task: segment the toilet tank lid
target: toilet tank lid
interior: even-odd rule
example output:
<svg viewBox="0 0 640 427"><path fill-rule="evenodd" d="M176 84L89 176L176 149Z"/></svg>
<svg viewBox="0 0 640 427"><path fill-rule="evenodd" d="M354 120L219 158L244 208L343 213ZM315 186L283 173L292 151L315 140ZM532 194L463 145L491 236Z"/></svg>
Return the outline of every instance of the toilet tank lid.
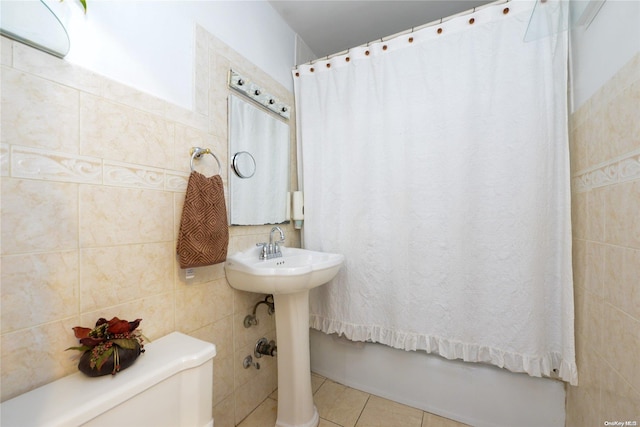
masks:
<svg viewBox="0 0 640 427"><path fill-rule="evenodd" d="M140 356L132 366L114 376L110 375L94 378L90 378L79 372L60 379L33 390L2 403L0 409L1 425L8 427L66 426L82 424L170 377L182 371L198 367L212 359L217 354L215 345L178 332L174 332L145 345L146 352Z"/></svg>

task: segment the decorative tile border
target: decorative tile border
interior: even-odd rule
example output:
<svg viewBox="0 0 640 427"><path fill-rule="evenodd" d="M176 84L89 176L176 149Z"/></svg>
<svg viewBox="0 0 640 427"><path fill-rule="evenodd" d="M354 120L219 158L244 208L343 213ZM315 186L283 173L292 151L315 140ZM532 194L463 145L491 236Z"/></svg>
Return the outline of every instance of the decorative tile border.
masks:
<svg viewBox="0 0 640 427"><path fill-rule="evenodd" d="M89 157L79 156L75 156L44 150L23 147L13 146L11 152L11 177L82 183L99 184L102 182L101 171L102 173L102 163L100 159Z"/></svg>
<svg viewBox="0 0 640 427"><path fill-rule="evenodd" d="M575 192L585 192L592 189L627 181L640 179L640 149L607 162L586 170L578 172L572 179L572 187Z"/></svg>
<svg viewBox="0 0 640 427"><path fill-rule="evenodd" d="M630 157L620 161L618 169L619 181L622 182L631 180L636 179L640 179L640 153L636 153Z"/></svg>
<svg viewBox="0 0 640 427"><path fill-rule="evenodd" d="M189 173L170 172L168 171L165 175L165 188L167 191L180 192L186 192L189 177Z"/></svg>
<svg viewBox="0 0 640 427"><path fill-rule="evenodd" d="M96 157L82 156L76 156L52 151L1 143L0 148L0 164L2 176L21 178L90 184L152 189L161 191L182 192L186 191L189 174L182 172L149 167L133 164L104 160Z"/></svg>
<svg viewBox="0 0 640 427"><path fill-rule="evenodd" d="M161 169L145 167L118 162L104 161L103 172L103 181L105 185L109 185L129 187L133 187L164 190L165 171Z"/></svg>

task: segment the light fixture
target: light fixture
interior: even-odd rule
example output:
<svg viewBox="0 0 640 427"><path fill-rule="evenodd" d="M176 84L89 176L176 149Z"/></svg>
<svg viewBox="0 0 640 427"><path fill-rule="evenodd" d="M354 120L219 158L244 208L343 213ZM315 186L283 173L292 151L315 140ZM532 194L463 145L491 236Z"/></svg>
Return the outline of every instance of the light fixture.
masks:
<svg viewBox="0 0 640 427"><path fill-rule="evenodd" d="M229 76L229 86L240 94L250 99L282 117L286 119L290 119L290 106L280 101L274 96L270 94L249 79L230 69Z"/></svg>

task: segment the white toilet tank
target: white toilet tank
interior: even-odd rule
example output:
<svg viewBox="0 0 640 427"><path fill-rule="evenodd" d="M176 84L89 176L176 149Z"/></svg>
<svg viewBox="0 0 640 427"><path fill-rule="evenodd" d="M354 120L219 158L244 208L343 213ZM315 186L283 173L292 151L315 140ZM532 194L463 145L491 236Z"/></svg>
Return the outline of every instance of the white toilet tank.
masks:
<svg viewBox="0 0 640 427"><path fill-rule="evenodd" d="M145 353L141 354L133 365L114 376L110 375L94 378L90 378L79 372L58 380L2 403L0 407L1 427L71 427L75 426L110 427L213 427L212 406L213 372L213 358L216 353L215 345L175 332L145 345Z"/></svg>

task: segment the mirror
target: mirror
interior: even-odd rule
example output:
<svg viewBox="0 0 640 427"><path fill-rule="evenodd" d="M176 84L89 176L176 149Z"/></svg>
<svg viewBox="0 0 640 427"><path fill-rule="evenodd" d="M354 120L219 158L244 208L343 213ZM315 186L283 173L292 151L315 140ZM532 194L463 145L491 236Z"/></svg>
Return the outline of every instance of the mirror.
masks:
<svg viewBox="0 0 640 427"><path fill-rule="evenodd" d="M251 225L276 224L288 221L287 212L289 185L289 148L290 140L289 125L277 116L231 93L229 99L229 197L230 225Z"/></svg>

